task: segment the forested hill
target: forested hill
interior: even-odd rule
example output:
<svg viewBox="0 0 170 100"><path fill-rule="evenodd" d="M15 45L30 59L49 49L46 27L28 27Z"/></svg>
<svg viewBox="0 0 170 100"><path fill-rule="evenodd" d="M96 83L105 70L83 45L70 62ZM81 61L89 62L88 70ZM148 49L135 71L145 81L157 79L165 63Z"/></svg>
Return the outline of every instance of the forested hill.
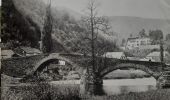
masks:
<svg viewBox="0 0 170 100"><path fill-rule="evenodd" d="M24 15L20 12L18 10L14 4L15 3L11 0L2 0L3 4L1 8L2 10L2 16L1 20L2 24L2 30L1 28L2 34L1 33L2 42L4 43L8 43L6 44L10 47L14 45L11 44L14 44L18 42L22 45L29 45L33 47L37 47L38 46L39 36L40 38L40 33L39 26L29 17Z"/></svg>
<svg viewBox="0 0 170 100"><path fill-rule="evenodd" d="M38 47L38 42L40 39L41 32L44 24L45 11L47 6L42 0L4 0L3 3L3 11L5 12L9 12L3 14L4 18L3 20L6 27L2 35L2 41L5 42L9 42L10 40L17 41L23 45L27 45L31 44L32 47ZM81 23L76 19L79 19L72 16L76 13L69 14L71 13L67 10L63 9L59 9L58 7L53 7L51 8L53 20L53 30L52 34L53 42L53 48L52 52L78 52L82 53L85 52L89 52L89 50L85 50L83 49L89 48L89 42L87 41L83 41L81 37L81 36L85 34L86 32L85 28L82 27ZM116 49L114 39L114 34L110 35L100 33L98 39L98 45L102 48L104 44L108 44L106 45L113 47L108 49L112 50L112 51Z"/></svg>

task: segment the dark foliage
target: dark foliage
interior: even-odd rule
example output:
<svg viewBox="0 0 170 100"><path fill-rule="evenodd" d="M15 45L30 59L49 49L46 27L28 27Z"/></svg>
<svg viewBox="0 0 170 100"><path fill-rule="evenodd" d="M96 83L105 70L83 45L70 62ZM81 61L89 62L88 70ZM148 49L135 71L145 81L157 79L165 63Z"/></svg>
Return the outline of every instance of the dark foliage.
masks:
<svg viewBox="0 0 170 100"><path fill-rule="evenodd" d="M26 45L25 42L26 41L28 41L32 47L37 47L38 45L39 38L40 32L39 28L32 20L32 19L26 16L24 16L20 13L17 10L12 0L2 0L2 8L1 6L2 12L2 16L1 20L2 24L2 29L1 27L2 32L1 36L3 44L4 43L11 42L11 40L18 41L18 43L20 42L19 46L20 45Z"/></svg>
<svg viewBox="0 0 170 100"><path fill-rule="evenodd" d="M152 30L150 31L149 32L149 36L152 40L152 44L156 44L160 43L160 40L163 39L163 32L160 30Z"/></svg>
<svg viewBox="0 0 170 100"><path fill-rule="evenodd" d="M51 8L51 4L47 7L46 12L46 18L44 23L44 27L42 33L41 40L42 38L42 48L41 48L43 53L49 53L52 49L52 37L51 36L53 24L52 21Z"/></svg>
<svg viewBox="0 0 170 100"><path fill-rule="evenodd" d="M170 34L167 34L166 37L166 41L170 41Z"/></svg>

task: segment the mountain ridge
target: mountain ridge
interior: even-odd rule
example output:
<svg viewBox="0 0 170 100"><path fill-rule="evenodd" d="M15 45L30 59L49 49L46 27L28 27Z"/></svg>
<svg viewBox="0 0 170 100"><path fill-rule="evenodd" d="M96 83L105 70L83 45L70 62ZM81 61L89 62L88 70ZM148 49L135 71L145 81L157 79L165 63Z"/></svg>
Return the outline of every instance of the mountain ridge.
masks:
<svg viewBox="0 0 170 100"><path fill-rule="evenodd" d="M165 37L165 35L170 33L170 19L158 19L152 18L154 19L148 18L137 17L125 16L111 16L113 17L109 17L109 20L112 27L114 31L118 33L119 36L117 37L122 38L127 38L131 35L129 34L137 35L142 29L146 29L145 30L148 35L149 30L156 30L158 29L163 31L164 35Z"/></svg>

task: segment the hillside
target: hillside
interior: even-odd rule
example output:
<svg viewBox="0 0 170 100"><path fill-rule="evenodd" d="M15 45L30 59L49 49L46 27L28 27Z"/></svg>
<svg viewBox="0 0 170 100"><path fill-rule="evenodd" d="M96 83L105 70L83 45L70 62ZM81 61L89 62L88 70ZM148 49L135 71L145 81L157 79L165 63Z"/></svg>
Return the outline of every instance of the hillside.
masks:
<svg viewBox="0 0 170 100"><path fill-rule="evenodd" d="M115 16L113 17L109 17L110 23L113 29L117 34L118 32L118 37L121 38L126 38L130 36L130 34L136 35L143 29L145 29L148 34L149 29L150 30L154 30L159 29L163 31L164 35L164 36L169 33L170 33L170 19L168 20L158 19L154 19L144 18L136 17L120 16Z"/></svg>
<svg viewBox="0 0 170 100"><path fill-rule="evenodd" d="M53 44L53 48L52 52L70 52L89 53L90 47L89 49L90 42L82 40L82 36L87 33L87 31L82 25L81 21L79 21L80 15L77 13L73 11L69 10L65 8L53 7L52 5L51 9L53 20L53 30L52 34ZM11 12L13 14L16 16L12 21L12 18L6 19L6 22L10 25L9 23L13 22L14 19L16 22L14 26L18 26L14 29L16 30L20 30L19 35L15 36L15 34L13 34L16 38L15 37L14 41L18 40L21 42L25 41L23 40L27 40L33 44L38 44L43 27L44 23L45 13L47 5L43 2L40 0L7 0L6 3L10 2L12 6L10 6L6 5L6 6ZM98 37L98 42L97 46L103 48L103 43L113 47L112 49L108 48L113 51L115 49L115 43L114 38L115 40L114 34L106 34L100 33ZM28 29L37 30L35 31L22 31ZM32 38L33 36L36 41L32 42ZM11 32L9 32L9 36L11 36ZM21 26L25 28L24 29L19 27ZM28 36L31 39L27 39ZM2 40L6 40L4 37L1 37L5 39ZM8 35L7 34L7 38L8 40ZM14 38L9 38L9 39L13 39ZM12 32L15 33L16 31ZM17 37L20 36L21 34L21 37ZM18 22L23 22L21 23Z"/></svg>

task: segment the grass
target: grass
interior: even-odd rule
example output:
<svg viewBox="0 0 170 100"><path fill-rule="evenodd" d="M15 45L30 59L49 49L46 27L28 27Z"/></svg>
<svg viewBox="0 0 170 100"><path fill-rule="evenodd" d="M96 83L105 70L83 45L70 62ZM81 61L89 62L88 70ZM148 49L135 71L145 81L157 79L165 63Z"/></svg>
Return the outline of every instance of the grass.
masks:
<svg viewBox="0 0 170 100"><path fill-rule="evenodd" d="M57 85L53 86L51 85L46 82L38 82L35 84L30 83L28 84L19 86L19 85L14 84L15 86L9 86L11 87L5 86L5 85L1 87L1 100L170 100L170 89L163 89L150 91L146 92L132 93L123 94L115 95L94 96L80 95L80 89L78 85ZM12 84L10 81L14 81L13 80L11 77L7 77L9 78L5 80ZM3 79L2 76L1 79ZM6 77L5 75L4 77Z"/></svg>
<svg viewBox="0 0 170 100"><path fill-rule="evenodd" d="M79 86L73 85L66 86L60 85L52 86L47 83L38 83L35 85L21 86L5 87L1 87L3 88L2 91L1 99L4 100L170 100L170 89L166 89L156 90L146 92L134 93L123 94L115 95L95 96L83 96L79 94Z"/></svg>
<svg viewBox="0 0 170 100"><path fill-rule="evenodd" d="M84 97L84 100L170 100L170 94L169 96L170 92L170 89L164 89L160 90L157 90L145 92L135 93L122 94L118 95L106 96L98 96L88 97Z"/></svg>
<svg viewBox="0 0 170 100"><path fill-rule="evenodd" d="M4 100L80 100L79 91L79 87L77 86L52 86L47 83L37 83L37 84L25 86L17 86L7 87L3 87L2 92L1 99Z"/></svg>

